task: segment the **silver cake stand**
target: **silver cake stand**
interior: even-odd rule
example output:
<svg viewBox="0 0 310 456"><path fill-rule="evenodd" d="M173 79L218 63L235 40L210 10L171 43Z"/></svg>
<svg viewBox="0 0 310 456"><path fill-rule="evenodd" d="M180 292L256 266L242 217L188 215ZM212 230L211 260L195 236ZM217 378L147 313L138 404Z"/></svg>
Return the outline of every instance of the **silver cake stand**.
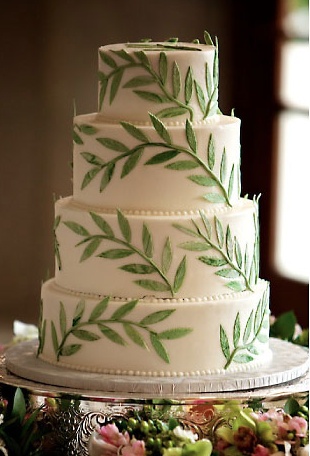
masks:
<svg viewBox="0 0 310 456"><path fill-rule="evenodd" d="M6 389L19 387L26 391L32 408L42 407L41 420L56 430L55 445L59 448L55 454L69 456L87 456L87 442L96 425L102 425L109 420L127 416L134 411L151 407L152 413L163 419L173 416L197 432L199 436L212 438L212 434L221 417L215 406L233 400L243 405L258 404L265 408L282 407L288 398L293 396L298 401L304 400L309 390L308 375L308 349L277 339L270 339L270 346L272 353L272 360L262 369L250 372L228 373L224 375L211 375L203 377L176 377L172 378L154 377L115 376L87 373L56 367L39 360L36 356L37 341L26 342L13 346L7 350L0 363L0 398L5 396Z"/></svg>

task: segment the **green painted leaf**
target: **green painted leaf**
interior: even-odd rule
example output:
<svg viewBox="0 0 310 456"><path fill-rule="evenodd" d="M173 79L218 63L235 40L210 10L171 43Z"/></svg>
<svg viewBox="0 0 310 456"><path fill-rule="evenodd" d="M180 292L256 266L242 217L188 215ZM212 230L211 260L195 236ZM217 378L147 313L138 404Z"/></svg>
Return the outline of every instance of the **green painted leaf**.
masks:
<svg viewBox="0 0 310 456"><path fill-rule="evenodd" d="M111 50L114 54L126 61L132 63L134 63L134 61L133 57L129 54L123 49L119 50Z"/></svg>
<svg viewBox="0 0 310 456"><path fill-rule="evenodd" d="M162 255L162 268L164 273L167 273L170 268L172 261L172 248L170 239L169 236L166 240L163 250Z"/></svg>
<svg viewBox="0 0 310 456"><path fill-rule="evenodd" d="M92 238L84 250L80 259L81 262L86 260L92 256L96 251L100 245L102 240L98 237Z"/></svg>
<svg viewBox="0 0 310 456"><path fill-rule="evenodd" d="M171 144L171 139L168 131L162 121L152 114L149 114L154 128L159 135L167 144Z"/></svg>
<svg viewBox="0 0 310 456"><path fill-rule="evenodd" d="M192 97L193 89L193 73L191 67L188 67L188 68L185 80L185 101L188 105Z"/></svg>
<svg viewBox="0 0 310 456"><path fill-rule="evenodd" d="M207 157L208 165L211 170L213 170L215 162L215 146L213 134L211 133L209 137L207 151Z"/></svg>
<svg viewBox="0 0 310 456"><path fill-rule="evenodd" d="M234 244L232 238L230 226L228 224L226 232L226 250L228 258L232 261L233 260L234 252Z"/></svg>
<svg viewBox="0 0 310 456"><path fill-rule="evenodd" d="M122 169L121 176L121 178L124 178L126 176L135 168L139 161L142 155L144 150L143 148L139 148L139 149L132 153L130 155L127 160L126 160Z"/></svg>
<svg viewBox="0 0 310 456"><path fill-rule="evenodd" d="M228 191L228 195L230 199L231 197L233 192L234 182L234 166L233 164L231 171L229 180Z"/></svg>
<svg viewBox="0 0 310 456"><path fill-rule="evenodd" d="M150 335L150 339L153 347L156 352L160 358L162 358L165 362L169 364L170 360L169 361L169 356L165 348L159 339L156 334L152 333Z"/></svg>
<svg viewBox="0 0 310 456"><path fill-rule="evenodd" d="M115 165L114 163L110 163L106 168L104 173L101 179L100 186L100 192L103 192L106 187L112 179L115 169Z"/></svg>
<svg viewBox="0 0 310 456"><path fill-rule="evenodd" d="M224 232L222 224L220 220L215 216L214 218L215 224L216 233L219 246L222 248L224 243Z"/></svg>
<svg viewBox="0 0 310 456"><path fill-rule="evenodd" d="M187 118L186 123L186 135L187 141L192 151L196 154L197 154L197 141L195 133L191 123Z"/></svg>
<svg viewBox="0 0 310 456"><path fill-rule="evenodd" d="M180 338L187 335L188 334L194 330L191 328L175 328L173 329L168 330L158 333L157 335L159 339L164 340L171 340Z"/></svg>
<svg viewBox="0 0 310 456"><path fill-rule="evenodd" d="M167 78L168 71L167 58L166 53L162 52L160 52L159 63L159 71L160 79L163 85L165 85Z"/></svg>
<svg viewBox="0 0 310 456"><path fill-rule="evenodd" d="M99 110L103 109L102 108L108 85L108 78L104 76L105 77L100 77L100 73L99 75L100 86L99 91Z"/></svg>
<svg viewBox="0 0 310 456"><path fill-rule="evenodd" d="M61 216L59 215L57 215L54 220L54 222L53 229L55 230L57 229L59 225L61 220Z"/></svg>
<svg viewBox="0 0 310 456"><path fill-rule="evenodd" d="M101 170L99 167L95 167L88 171L85 175L82 182L81 187L82 190L87 187L87 186L97 175Z"/></svg>
<svg viewBox="0 0 310 456"><path fill-rule="evenodd" d="M187 114L188 110L187 108L176 106L177 107L172 107L166 108L156 113L156 116L159 118L170 118L180 116L186 114Z"/></svg>
<svg viewBox="0 0 310 456"><path fill-rule="evenodd" d="M100 254L97 256L101 258L114 259L118 259L127 257L133 255L134 252L132 250L126 249L111 249L100 253Z"/></svg>
<svg viewBox="0 0 310 456"><path fill-rule="evenodd" d="M138 331L134 328L134 326L128 323L123 323L123 326L126 333L131 340L132 341L137 345L143 348L147 348L147 345L145 341Z"/></svg>
<svg viewBox="0 0 310 456"><path fill-rule="evenodd" d="M120 210L117 210L118 223L122 234L126 241L129 242L131 241L131 229L128 220L123 214Z"/></svg>
<svg viewBox="0 0 310 456"><path fill-rule="evenodd" d="M207 236L210 240L211 239L212 231L212 227L210 222L208 218L204 212L202 211L200 211L200 215L204 225L205 231L206 229Z"/></svg>
<svg viewBox="0 0 310 456"><path fill-rule="evenodd" d="M221 347L223 354L227 361L230 357L230 350L228 338L226 333L221 324L220 326L220 341Z"/></svg>
<svg viewBox="0 0 310 456"><path fill-rule="evenodd" d="M98 340L101 338L98 335L90 331L85 330L81 329L77 329L72 331L72 334L79 339L87 341L93 341Z"/></svg>
<svg viewBox="0 0 310 456"><path fill-rule="evenodd" d="M235 243L234 241L235 251L235 255L237 264L240 270L242 268L242 264L243 262L241 248L238 240L235 236Z"/></svg>
<svg viewBox="0 0 310 456"><path fill-rule="evenodd" d="M225 203L226 201L225 197L223 195L215 193L211 193L203 195L203 198L212 203Z"/></svg>
<svg viewBox="0 0 310 456"><path fill-rule="evenodd" d="M220 181L223 182L225 181L227 172L227 156L225 146L224 148L221 160L220 169Z"/></svg>
<svg viewBox="0 0 310 456"><path fill-rule="evenodd" d="M269 336L266 334L259 333L257 336L257 340L262 343L267 343L269 339Z"/></svg>
<svg viewBox="0 0 310 456"><path fill-rule="evenodd" d="M180 243L180 247L186 250L193 251L205 251L210 249L212 247L206 242L202 242L196 241L198 242L193 241L189 241L181 244Z"/></svg>
<svg viewBox="0 0 310 456"><path fill-rule="evenodd" d="M106 53L102 51L99 51L99 55L102 61L113 69L117 68L117 64L113 58Z"/></svg>
<svg viewBox="0 0 310 456"><path fill-rule="evenodd" d="M173 94L174 98L177 98L180 92L181 88L181 79L180 70L178 65L177 62L175 62L173 63L172 72L172 82Z"/></svg>
<svg viewBox="0 0 310 456"><path fill-rule="evenodd" d="M115 331L107 326L100 323L99 325L98 323L98 327L102 334L106 337L111 341L118 344L123 346L127 344L126 343L124 339Z"/></svg>
<svg viewBox="0 0 310 456"><path fill-rule="evenodd" d="M199 167L199 165L193 161L185 160L181 161L177 161L173 163L166 165L166 168L174 170L179 170L181 171L194 169L198 167Z"/></svg>
<svg viewBox="0 0 310 456"><path fill-rule="evenodd" d="M123 88L132 88L149 85L154 83L155 81L154 77L153 76L145 75L140 75L142 76L138 76L134 77L127 82L127 83L123 85Z"/></svg>
<svg viewBox="0 0 310 456"><path fill-rule="evenodd" d="M244 331L243 336L243 342L245 345L248 341L251 334L252 327L253 323L253 310L252 310L248 319L247 320Z"/></svg>
<svg viewBox="0 0 310 456"><path fill-rule="evenodd" d="M204 263L211 266L219 267L227 264L227 262L224 258L220 258L208 256L202 256L198 258L198 259Z"/></svg>
<svg viewBox="0 0 310 456"><path fill-rule="evenodd" d="M81 124L79 127L80 131L85 134L88 135L93 135L97 133L98 129L93 126L85 124Z"/></svg>
<svg viewBox="0 0 310 456"><path fill-rule="evenodd" d="M236 292L240 292L246 290L246 287L243 282L239 281L231 281L226 284L226 286Z"/></svg>
<svg viewBox="0 0 310 456"><path fill-rule="evenodd" d="M126 122L121 122L122 127L132 136L136 139L142 142L148 142L149 140L145 133L141 130L143 129L137 127L130 123Z"/></svg>
<svg viewBox="0 0 310 456"><path fill-rule="evenodd" d="M216 275L227 278L236 278L240 276L240 273L234 269L228 268L226 268L215 272Z"/></svg>
<svg viewBox="0 0 310 456"><path fill-rule="evenodd" d="M111 227L102 217L97 214L93 212L90 212L90 215L93 220L102 232L109 236L114 237L114 235L113 231Z"/></svg>
<svg viewBox="0 0 310 456"><path fill-rule="evenodd" d="M249 345L248 347L247 345L247 350L252 354L257 356L258 354L259 356L259 352L254 345Z"/></svg>
<svg viewBox="0 0 310 456"><path fill-rule="evenodd" d="M92 322L97 319L100 318L107 308L109 301L109 297L106 297L98 303L92 311L91 313L88 321L91 322Z"/></svg>
<svg viewBox="0 0 310 456"><path fill-rule="evenodd" d="M125 271L128 272L136 274L150 274L156 272L156 268L152 265L144 264L126 264L128 265L121 266L120 269Z"/></svg>
<svg viewBox="0 0 310 456"><path fill-rule="evenodd" d="M118 152L125 153L129 151L129 149L126 145L119 141L111 138L98 137L100 138L96 138L96 139L100 144L109 149Z"/></svg>
<svg viewBox="0 0 310 456"><path fill-rule="evenodd" d="M166 283L160 282L155 281L157 280L135 280L135 283L141 287L147 289L145 290L158 291L170 291L170 287Z"/></svg>
<svg viewBox="0 0 310 456"><path fill-rule="evenodd" d="M174 227L185 234L195 237L199 237L199 234L195 231L179 224L173 224Z"/></svg>
<svg viewBox="0 0 310 456"><path fill-rule="evenodd" d="M147 226L144 222L143 224L142 237L143 247L145 255L149 258L152 258L153 254L153 242L152 235Z"/></svg>
<svg viewBox="0 0 310 456"><path fill-rule="evenodd" d="M209 98L210 99L212 95L213 84L213 80L211 74L208 63L206 61L205 70L205 77L207 93Z"/></svg>
<svg viewBox="0 0 310 456"><path fill-rule="evenodd" d="M89 236L89 232L81 225L75 222L67 221L64 222L64 224L75 233L81 236Z"/></svg>
<svg viewBox="0 0 310 456"><path fill-rule="evenodd" d="M138 300L133 300L120 306L113 314L111 318L113 320L120 320L130 313L136 306L138 302Z"/></svg>
<svg viewBox="0 0 310 456"><path fill-rule="evenodd" d="M81 349L82 345L80 344L73 344L65 346L60 350L60 355L63 356L70 356L76 353Z"/></svg>
<svg viewBox="0 0 310 456"><path fill-rule="evenodd" d="M233 330L233 343L235 349L238 345L240 338L240 315L238 311L236 318L235 319Z"/></svg>
<svg viewBox="0 0 310 456"><path fill-rule="evenodd" d="M53 321L51 321L51 330L52 340L54 351L57 355L58 351L59 344L58 341L57 332Z"/></svg>
<svg viewBox="0 0 310 456"><path fill-rule="evenodd" d="M209 45L214 46L211 36L207 31L204 31L204 39L206 44Z"/></svg>
<svg viewBox="0 0 310 456"><path fill-rule="evenodd" d="M199 175L191 175L193 176L188 176L188 180L189 179L199 185L208 187L217 186L217 181L211 177Z"/></svg>
<svg viewBox="0 0 310 456"><path fill-rule="evenodd" d="M110 105L113 102L120 86L123 75L124 72L122 68L118 68L113 77L111 82L110 95Z"/></svg>
<svg viewBox="0 0 310 456"><path fill-rule="evenodd" d="M59 319L59 324L62 337L64 337L64 336L66 332L67 322L66 318L66 314L64 306L62 302L60 302Z"/></svg>
<svg viewBox="0 0 310 456"><path fill-rule="evenodd" d="M86 162L92 165L99 166L99 167L103 165L104 165L104 161L98 156L92 153L88 152L81 152L81 156L85 159Z"/></svg>
<svg viewBox="0 0 310 456"><path fill-rule="evenodd" d="M195 79L194 84L196 93L198 101L198 103L202 112L205 113L206 109L206 102L205 98L204 93L201 87Z"/></svg>
<svg viewBox="0 0 310 456"><path fill-rule="evenodd" d="M169 310L164 310L155 312L150 314L143 318L140 322L141 325L146 326L150 325L155 324L162 321L166 319L174 312L175 312L175 309L171 309Z"/></svg>
<svg viewBox="0 0 310 456"><path fill-rule="evenodd" d="M155 165L163 163L172 159L179 155L179 152L175 150L167 150L169 151L162 152L155 155L145 162L145 165Z"/></svg>
<svg viewBox="0 0 310 456"><path fill-rule="evenodd" d="M233 359L234 362L239 363L247 363L251 361L253 361L254 358L248 354L236 354Z"/></svg>
<svg viewBox="0 0 310 456"><path fill-rule="evenodd" d="M144 100L151 101L151 102L161 104L170 101L167 97L161 94L148 91L136 90L134 90L134 93Z"/></svg>
<svg viewBox="0 0 310 456"><path fill-rule="evenodd" d="M73 137L73 142L77 144L77 145L81 145L85 143L83 141L82 139L74 129L72 133Z"/></svg>
<svg viewBox="0 0 310 456"><path fill-rule="evenodd" d="M84 313L85 309L85 302L82 298L78 303L75 309L75 310L72 322L72 326L76 326L79 322L81 319Z"/></svg>
<svg viewBox="0 0 310 456"><path fill-rule="evenodd" d="M137 58L143 65L147 67L151 67L150 63L149 62L148 58L144 51L135 51L134 53Z"/></svg>
<svg viewBox="0 0 310 456"><path fill-rule="evenodd" d="M173 288L174 292L178 292L181 287L183 283L186 273L186 257L185 255L179 264L175 275L175 276Z"/></svg>

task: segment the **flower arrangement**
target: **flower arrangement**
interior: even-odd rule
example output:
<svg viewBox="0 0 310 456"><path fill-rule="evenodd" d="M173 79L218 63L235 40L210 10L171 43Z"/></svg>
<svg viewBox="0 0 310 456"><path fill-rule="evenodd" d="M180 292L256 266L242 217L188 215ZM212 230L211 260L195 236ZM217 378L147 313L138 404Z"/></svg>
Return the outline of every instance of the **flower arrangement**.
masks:
<svg viewBox="0 0 310 456"><path fill-rule="evenodd" d="M220 456L240 456L244 455L259 456L279 455L283 454L288 455L292 454L299 455L308 454L308 409L306 406L298 407L297 415L291 416L283 410L270 409L266 411L255 411L251 408L240 408L238 405L229 403L224 406L223 413L226 423L221 426L216 430L214 446L215 453Z"/></svg>
<svg viewBox="0 0 310 456"><path fill-rule="evenodd" d="M116 423L110 423L100 428L98 427L91 436L89 442L89 456L111 456L115 455L130 456L146 456L150 455L155 456L210 456L212 449L212 445L209 439L204 439L198 440L198 436L190 430L185 430L176 419L170 418L167 423L159 419L153 420L146 417L141 417L137 413L135 417L131 417L127 420L121 420Z"/></svg>
<svg viewBox="0 0 310 456"><path fill-rule="evenodd" d="M159 419L152 419L152 415L148 415L149 411L144 410L137 412L132 417L108 423L94 431L89 440L89 456L197 456L267 456L271 455L280 456L305 456L309 454L308 447L309 436L308 429L308 405L300 405L295 399L290 398L285 405L286 410L291 410L295 415L291 415L283 409L255 410L249 407L243 407L236 403L230 401L224 405L214 405L216 412L221 418L212 438L199 440L197 435L191 429L185 429L182 423L175 418L171 418L166 422Z"/></svg>

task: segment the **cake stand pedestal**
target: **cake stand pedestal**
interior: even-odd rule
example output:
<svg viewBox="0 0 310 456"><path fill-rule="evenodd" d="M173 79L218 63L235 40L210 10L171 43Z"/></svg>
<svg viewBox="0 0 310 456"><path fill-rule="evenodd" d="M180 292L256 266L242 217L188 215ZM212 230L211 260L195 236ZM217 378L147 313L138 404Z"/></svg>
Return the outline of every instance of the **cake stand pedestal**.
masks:
<svg viewBox="0 0 310 456"><path fill-rule="evenodd" d="M302 347L272 338L270 344L274 359L261 370L203 377L147 378L109 376L101 374L84 373L52 366L36 358L36 341L22 343L8 349L0 364L0 399L12 394L12 390L19 386L27 395L30 409L41 407L40 419L42 423L56 430L54 438L55 454L67 456L87 456L87 442L96 425L103 425L112 419L125 418L136 410L152 410L152 415L164 420L172 416L179 419L185 426L194 430L201 437L211 438L218 423L223 419L217 406L234 399L240 406L259 405L264 408L282 407L288 398L293 397L300 402L305 400L309 391L308 376L308 351Z"/></svg>

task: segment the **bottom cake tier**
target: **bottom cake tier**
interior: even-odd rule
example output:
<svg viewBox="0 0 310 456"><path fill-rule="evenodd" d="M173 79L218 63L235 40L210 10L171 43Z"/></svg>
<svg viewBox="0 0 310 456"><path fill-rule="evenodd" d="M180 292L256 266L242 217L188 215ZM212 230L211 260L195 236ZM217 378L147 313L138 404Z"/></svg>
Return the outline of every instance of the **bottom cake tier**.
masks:
<svg viewBox="0 0 310 456"><path fill-rule="evenodd" d="M42 286L42 303L38 354L40 359L58 366L69 367L77 370L118 375L177 377L202 376L217 373L249 371L269 362L271 355L269 348L269 283L262 280L250 291L222 295L208 298L182 299L165 299L145 298L138 300L127 300L87 295L71 292L59 287L52 278Z"/></svg>

